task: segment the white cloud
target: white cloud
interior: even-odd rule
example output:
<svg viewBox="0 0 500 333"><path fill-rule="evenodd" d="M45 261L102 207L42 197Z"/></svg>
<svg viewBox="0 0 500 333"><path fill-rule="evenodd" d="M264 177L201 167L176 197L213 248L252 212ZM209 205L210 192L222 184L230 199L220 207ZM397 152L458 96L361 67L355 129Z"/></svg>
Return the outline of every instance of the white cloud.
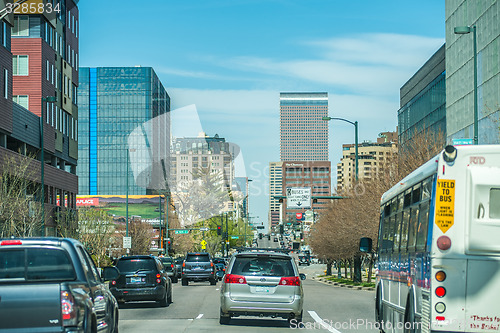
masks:
<svg viewBox="0 0 500 333"><path fill-rule="evenodd" d="M363 34L349 37L300 42L296 47L302 47L306 46L312 50L317 49L317 59L294 59L288 56L286 60L246 56L217 60L211 58L215 65L239 71L255 72L271 76L281 76L285 85L291 80L305 80L334 89L373 95L393 95L436 50L444 43L443 39L410 35L390 34Z"/></svg>

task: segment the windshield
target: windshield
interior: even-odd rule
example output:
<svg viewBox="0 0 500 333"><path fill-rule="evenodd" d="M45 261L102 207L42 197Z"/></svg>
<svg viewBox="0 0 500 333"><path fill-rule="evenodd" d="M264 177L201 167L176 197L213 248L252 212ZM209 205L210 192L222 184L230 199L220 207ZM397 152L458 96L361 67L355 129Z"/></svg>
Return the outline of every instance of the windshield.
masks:
<svg viewBox="0 0 500 333"><path fill-rule="evenodd" d="M33 280L41 281L42 280L74 280L76 276L73 266L68 255L64 250L56 249L33 248L31 249L12 249L0 251L0 281L12 279Z"/></svg>

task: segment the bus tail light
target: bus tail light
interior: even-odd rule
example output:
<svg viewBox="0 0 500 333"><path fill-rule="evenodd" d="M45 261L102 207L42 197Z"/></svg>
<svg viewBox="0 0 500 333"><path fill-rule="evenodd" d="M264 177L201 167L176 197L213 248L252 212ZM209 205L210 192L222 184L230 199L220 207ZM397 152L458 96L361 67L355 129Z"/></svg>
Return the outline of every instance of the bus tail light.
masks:
<svg viewBox="0 0 500 333"><path fill-rule="evenodd" d="M435 308L436 312L441 313L443 313L446 309L446 307L444 303L440 302L438 303L436 303Z"/></svg>
<svg viewBox="0 0 500 333"><path fill-rule="evenodd" d="M436 296L440 297L444 297L446 294L446 289L444 287L440 286L441 287L437 287L435 291Z"/></svg>
<svg viewBox="0 0 500 333"><path fill-rule="evenodd" d="M444 251L449 249L451 246L451 239L447 236L440 236L437 241L437 246L439 249Z"/></svg>
<svg viewBox="0 0 500 333"><path fill-rule="evenodd" d="M440 282L443 282L446 278L446 273L443 271L438 271L435 275L436 280Z"/></svg>

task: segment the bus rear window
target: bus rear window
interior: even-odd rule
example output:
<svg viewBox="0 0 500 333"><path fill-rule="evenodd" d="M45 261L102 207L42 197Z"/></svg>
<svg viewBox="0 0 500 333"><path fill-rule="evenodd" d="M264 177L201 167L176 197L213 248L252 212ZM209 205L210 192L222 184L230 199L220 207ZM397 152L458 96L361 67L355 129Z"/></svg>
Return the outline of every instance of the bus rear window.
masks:
<svg viewBox="0 0 500 333"><path fill-rule="evenodd" d="M496 188L491 188L490 190L489 211L489 218L494 219L500 219L500 189Z"/></svg>

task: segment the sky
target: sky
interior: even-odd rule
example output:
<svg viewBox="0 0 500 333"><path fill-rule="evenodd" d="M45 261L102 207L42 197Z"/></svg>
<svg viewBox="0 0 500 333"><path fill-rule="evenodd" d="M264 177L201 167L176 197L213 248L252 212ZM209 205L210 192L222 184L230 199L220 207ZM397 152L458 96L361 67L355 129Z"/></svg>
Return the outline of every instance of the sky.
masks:
<svg viewBox="0 0 500 333"><path fill-rule="evenodd" d="M396 130L400 88L444 44L445 28L445 0L355 0L349 1L327 0L152 0L143 2L124 0L80 0L79 63L83 67L152 66L171 98L172 131L187 127L196 132L202 130L211 136L217 134L240 147L244 168L238 168L237 175L251 178L249 208L255 222L268 222L268 166L270 161L279 161L279 92L329 92L329 115L359 122L359 141L375 141L380 132ZM342 144L354 143L354 127L345 122L329 122L329 152L335 178L336 166L342 155ZM191 126L177 116L185 109L195 110L196 118Z"/></svg>

